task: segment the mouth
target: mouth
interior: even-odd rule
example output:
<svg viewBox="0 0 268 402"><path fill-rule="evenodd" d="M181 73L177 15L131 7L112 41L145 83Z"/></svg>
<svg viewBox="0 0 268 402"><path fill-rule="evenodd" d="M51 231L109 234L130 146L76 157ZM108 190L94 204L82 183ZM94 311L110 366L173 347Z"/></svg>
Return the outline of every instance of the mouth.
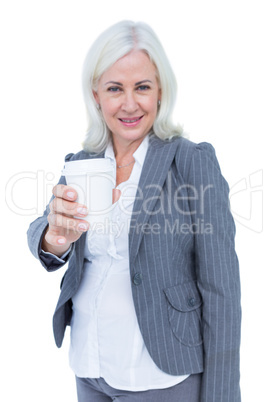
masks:
<svg viewBox="0 0 268 402"><path fill-rule="evenodd" d="M143 117L144 116L139 116L141 117L134 117L130 119L131 118L119 118L120 121L126 126L135 126L140 122Z"/></svg>

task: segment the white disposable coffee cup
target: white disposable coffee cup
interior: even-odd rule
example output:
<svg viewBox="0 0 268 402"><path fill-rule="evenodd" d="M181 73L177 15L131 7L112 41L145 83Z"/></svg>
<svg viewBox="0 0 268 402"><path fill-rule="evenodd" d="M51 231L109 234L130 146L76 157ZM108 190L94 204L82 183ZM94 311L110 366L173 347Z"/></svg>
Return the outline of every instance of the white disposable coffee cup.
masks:
<svg viewBox="0 0 268 402"><path fill-rule="evenodd" d="M112 205L112 191L115 186L115 170L111 160L107 158L96 158L92 159L78 160L66 162L62 174L66 179L66 183L77 191L78 195L76 202L87 206L89 213L84 219L90 223L90 228L93 229L98 225L107 225L110 221L110 217Z"/></svg>

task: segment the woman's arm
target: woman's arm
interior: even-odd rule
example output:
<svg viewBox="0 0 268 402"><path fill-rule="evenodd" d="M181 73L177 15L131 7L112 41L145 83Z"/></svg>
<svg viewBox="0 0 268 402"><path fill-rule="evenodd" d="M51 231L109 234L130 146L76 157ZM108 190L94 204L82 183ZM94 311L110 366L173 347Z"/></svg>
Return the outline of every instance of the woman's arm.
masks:
<svg viewBox="0 0 268 402"><path fill-rule="evenodd" d="M72 188L74 195L71 199L68 195L71 188L65 185L65 178L62 176L58 184L53 190L53 195L42 217L37 218L30 226L27 233L29 248L33 255L40 260L41 264L49 271L53 271L63 266L71 255L66 255L67 251L72 249L71 246L81 235L85 231L84 226L80 231L77 225L84 223L88 229L88 223L79 219L74 218L74 215L81 215L81 219L85 215L79 213L78 209L83 207L75 202L77 194Z"/></svg>
<svg viewBox="0 0 268 402"><path fill-rule="evenodd" d="M195 235L195 247L197 278L197 283L203 299L203 314L202 318L203 326L204 352L204 370L202 384L201 402L237 402L241 401L239 381L240 376L239 365L241 311L240 302L240 284L238 260L235 251L235 227L229 206L229 190L228 185L222 175L213 148L210 144L203 143L198 145L193 156L188 182L195 187L199 199L190 199L193 223L203 223L202 227L208 229Z"/></svg>

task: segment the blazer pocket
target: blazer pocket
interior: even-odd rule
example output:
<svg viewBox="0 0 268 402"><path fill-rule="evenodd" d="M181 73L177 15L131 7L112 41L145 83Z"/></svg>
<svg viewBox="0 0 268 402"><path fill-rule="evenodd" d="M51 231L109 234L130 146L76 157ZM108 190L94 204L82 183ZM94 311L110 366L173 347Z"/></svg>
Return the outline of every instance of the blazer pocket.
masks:
<svg viewBox="0 0 268 402"><path fill-rule="evenodd" d="M202 300L195 281L190 282L164 289L167 300L168 310L168 316L172 331L177 339L183 344L189 347L197 346L203 343L201 328L202 328L201 321Z"/></svg>

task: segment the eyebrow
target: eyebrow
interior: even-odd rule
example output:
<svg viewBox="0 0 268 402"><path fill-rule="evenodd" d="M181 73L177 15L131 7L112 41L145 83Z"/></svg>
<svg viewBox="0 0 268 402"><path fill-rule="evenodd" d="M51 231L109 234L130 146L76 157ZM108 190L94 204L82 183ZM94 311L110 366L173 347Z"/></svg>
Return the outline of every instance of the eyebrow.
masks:
<svg viewBox="0 0 268 402"><path fill-rule="evenodd" d="M113 81L109 81L104 84L105 85L112 84L120 86L123 86L123 84L119 82ZM135 82L135 86L141 85L142 84L148 82L152 83L152 81L147 79L145 80L140 81L136 83Z"/></svg>

